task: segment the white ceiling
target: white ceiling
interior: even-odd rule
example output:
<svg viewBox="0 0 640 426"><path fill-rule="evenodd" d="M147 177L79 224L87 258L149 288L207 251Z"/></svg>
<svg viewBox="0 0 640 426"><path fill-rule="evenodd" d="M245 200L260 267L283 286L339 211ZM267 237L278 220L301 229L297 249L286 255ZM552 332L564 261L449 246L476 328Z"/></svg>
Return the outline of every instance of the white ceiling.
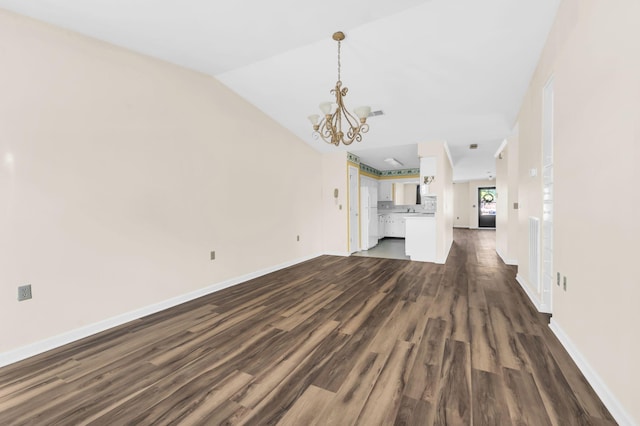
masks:
<svg viewBox="0 0 640 426"><path fill-rule="evenodd" d="M559 0L327 0L320 2L293 0L180 1L168 0L0 0L1 7L214 76L319 151L347 149L375 168L390 169L375 163L382 156L392 156L406 164L417 164L416 143L437 140L448 141L454 164L454 181L485 178L495 172L494 155L502 141L510 132L559 4ZM369 118L370 130L359 144L338 148L313 138L307 115L318 112L317 103L329 99L337 77L337 44L330 36L337 30L345 31L347 38L342 44L342 82L349 90L344 102L351 109L362 104L384 111L384 116ZM480 149L473 151L467 149L470 143L477 143Z"/></svg>

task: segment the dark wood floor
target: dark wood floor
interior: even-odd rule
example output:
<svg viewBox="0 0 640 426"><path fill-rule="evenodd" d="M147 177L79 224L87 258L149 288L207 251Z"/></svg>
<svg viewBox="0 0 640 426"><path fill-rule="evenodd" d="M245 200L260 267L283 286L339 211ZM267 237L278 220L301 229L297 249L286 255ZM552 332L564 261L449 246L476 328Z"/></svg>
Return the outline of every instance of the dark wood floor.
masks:
<svg viewBox="0 0 640 426"><path fill-rule="evenodd" d="M345 258L324 256L142 319L5 368L0 369L0 424L73 425L169 424L406 425L601 425L616 424L546 325L548 319L534 311L514 280L516 269L503 265L494 251L495 232L456 230L454 246L446 265L360 257Z"/></svg>

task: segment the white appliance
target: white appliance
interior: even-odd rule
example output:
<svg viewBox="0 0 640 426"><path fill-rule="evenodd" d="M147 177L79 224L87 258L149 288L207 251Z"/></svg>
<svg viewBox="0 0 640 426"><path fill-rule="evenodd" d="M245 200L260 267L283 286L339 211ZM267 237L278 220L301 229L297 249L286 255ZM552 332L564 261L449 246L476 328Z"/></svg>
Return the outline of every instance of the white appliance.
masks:
<svg viewBox="0 0 640 426"><path fill-rule="evenodd" d="M369 187L361 187L360 195L361 197L361 219L360 223L361 233L361 244L363 250L367 250L376 246L378 242L378 212L377 210L378 194L377 188Z"/></svg>

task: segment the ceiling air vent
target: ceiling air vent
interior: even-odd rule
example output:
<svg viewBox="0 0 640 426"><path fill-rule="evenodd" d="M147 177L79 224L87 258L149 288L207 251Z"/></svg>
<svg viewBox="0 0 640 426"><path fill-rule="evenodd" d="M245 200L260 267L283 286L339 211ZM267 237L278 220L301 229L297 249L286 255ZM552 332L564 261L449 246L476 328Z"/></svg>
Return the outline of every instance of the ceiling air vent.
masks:
<svg viewBox="0 0 640 426"><path fill-rule="evenodd" d="M469 149L476 149L478 148L478 144L470 144Z"/></svg>
<svg viewBox="0 0 640 426"><path fill-rule="evenodd" d="M384 115L384 112L381 110L377 110L375 111L371 111L368 116L368 117L372 117Z"/></svg>

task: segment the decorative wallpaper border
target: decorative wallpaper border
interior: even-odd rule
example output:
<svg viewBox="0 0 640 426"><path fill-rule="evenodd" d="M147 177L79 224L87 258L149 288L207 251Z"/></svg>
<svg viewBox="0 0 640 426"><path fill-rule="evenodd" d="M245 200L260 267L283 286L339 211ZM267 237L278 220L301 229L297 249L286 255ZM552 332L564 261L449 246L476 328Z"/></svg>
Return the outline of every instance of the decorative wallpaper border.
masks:
<svg viewBox="0 0 640 426"><path fill-rule="evenodd" d="M360 164L361 163L360 158L355 155L351 153L347 152L347 160L356 164Z"/></svg>
<svg viewBox="0 0 640 426"><path fill-rule="evenodd" d="M382 172L372 167L362 163L360 165L360 169L361 171L378 177L382 175L381 174Z"/></svg>
<svg viewBox="0 0 640 426"><path fill-rule="evenodd" d="M362 163L359 157L351 153L347 152L347 160L351 162L359 165L361 171L370 175L378 177L399 177L419 175L421 170L419 168L392 170L381 171L377 169L366 164Z"/></svg>
<svg viewBox="0 0 640 426"><path fill-rule="evenodd" d="M420 173L420 169L418 168L414 168L412 169L390 170L380 172L382 177L389 176L395 176L400 177L410 175L419 175Z"/></svg>

